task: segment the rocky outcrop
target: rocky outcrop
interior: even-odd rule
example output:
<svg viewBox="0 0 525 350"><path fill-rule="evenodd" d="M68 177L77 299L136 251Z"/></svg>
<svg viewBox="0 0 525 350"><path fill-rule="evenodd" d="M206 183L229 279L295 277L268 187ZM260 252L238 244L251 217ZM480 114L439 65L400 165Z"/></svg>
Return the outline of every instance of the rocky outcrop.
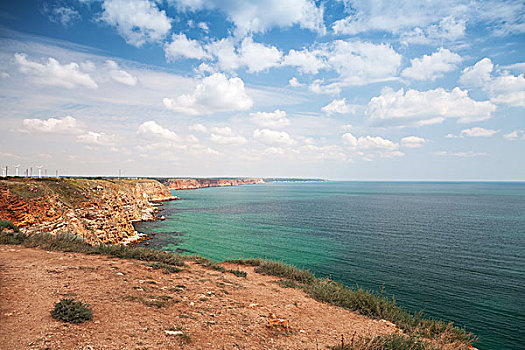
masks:
<svg viewBox="0 0 525 350"><path fill-rule="evenodd" d="M173 190L190 189L196 189L206 187L213 187L234 186L251 184L264 183L264 180L261 178L171 178L169 179L159 179L159 181L163 182L168 188Z"/></svg>
<svg viewBox="0 0 525 350"><path fill-rule="evenodd" d="M165 186L154 180L102 179L35 179L16 178L0 181L0 218L7 219L18 225L24 232L49 232L54 234L62 232L74 233L82 237L89 243L121 244L125 245L144 239L144 235L136 232L133 226L134 221L154 220L159 209L157 202L176 199Z"/></svg>

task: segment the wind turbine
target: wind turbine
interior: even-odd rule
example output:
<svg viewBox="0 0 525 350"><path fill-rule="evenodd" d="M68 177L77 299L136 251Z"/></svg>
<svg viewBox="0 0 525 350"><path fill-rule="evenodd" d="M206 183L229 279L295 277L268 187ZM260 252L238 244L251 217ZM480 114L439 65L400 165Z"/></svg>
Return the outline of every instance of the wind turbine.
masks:
<svg viewBox="0 0 525 350"><path fill-rule="evenodd" d="M43 166L43 165L39 166L35 166L38 170L38 177L41 178L41 174Z"/></svg>
<svg viewBox="0 0 525 350"><path fill-rule="evenodd" d="M19 175L19 167L22 165L20 164L16 165L15 166L15 176L18 177Z"/></svg>

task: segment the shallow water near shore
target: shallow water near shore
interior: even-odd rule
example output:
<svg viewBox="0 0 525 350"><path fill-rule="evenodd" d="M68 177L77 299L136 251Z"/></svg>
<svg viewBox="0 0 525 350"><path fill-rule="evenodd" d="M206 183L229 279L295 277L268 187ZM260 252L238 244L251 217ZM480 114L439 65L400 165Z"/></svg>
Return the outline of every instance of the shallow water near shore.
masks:
<svg viewBox="0 0 525 350"><path fill-rule="evenodd" d="M263 257L281 260L311 270L320 276L329 276L348 285L358 285L378 291L383 283L387 293L396 297L398 303L412 311L422 310L430 316L453 321L478 335L482 341L477 345L481 349L524 349L525 329L522 324L525 314L525 183L409 182L330 182L326 183L278 183L178 191L172 192L184 200L165 203L163 213L167 220L135 224L139 232L156 233L148 242L150 248L193 253L216 260L243 257Z"/></svg>

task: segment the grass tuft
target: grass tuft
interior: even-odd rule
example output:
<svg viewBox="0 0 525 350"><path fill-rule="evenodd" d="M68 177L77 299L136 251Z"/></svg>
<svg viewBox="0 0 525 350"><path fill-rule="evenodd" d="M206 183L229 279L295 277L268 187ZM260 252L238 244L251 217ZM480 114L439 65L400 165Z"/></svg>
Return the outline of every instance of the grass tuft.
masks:
<svg viewBox="0 0 525 350"><path fill-rule="evenodd" d="M473 334L468 332L464 329L442 321L423 317L421 312L412 314L396 304L395 299L384 295L383 290L379 293L363 289L357 286L352 288L326 278L318 278L311 272L307 270L302 270L281 261L275 261L257 258L228 260L227 262L248 266L254 266L257 273L275 276L286 279L278 282L282 287L289 287L300 288L315 299L348 309L369 317L385 319L394 323L413 337L422 337L436 340L444 344L458 343L465 344L476 340Z"/></svg>
<svg viewBox="0 0 525 350"><path fill-rule="evenodd" d="M0 219L0 231L3 231L4 229L11 230L16 233L17 233L19 232L19 228L10 221L8 220Z"/></svg>
<svg viewBox="0 0 525 350"><path fill-rule="evenodd" d="M66 322L77 324L87 321L92 320L93 316L93 312L89 307L89 305L82 304L82 302L71 299L62 299L58 302L54 304L54 308L51 312L51 316L56 319L61 321Z"/></svg>

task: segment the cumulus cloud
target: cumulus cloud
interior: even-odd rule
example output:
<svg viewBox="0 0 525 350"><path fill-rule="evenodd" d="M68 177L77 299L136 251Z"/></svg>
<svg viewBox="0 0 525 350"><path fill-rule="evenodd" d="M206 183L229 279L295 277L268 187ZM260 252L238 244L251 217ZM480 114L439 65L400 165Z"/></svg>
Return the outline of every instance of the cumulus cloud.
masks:
<svg viewBox="0 0 525 350"><path fill-rule="evenodd" d="M259 72L279 65L282 55L282 54L276 47L254 42L251 38L245 38L243 41L239 50L240 62L243 65L247 67L249 72Z"/></svg>
<svg viewBox="0 0 525 350"><path fill-rule="evenodd" d="M275 0L234 0L230 1L214 0L201 1L199 0L171 0L171 2L176 4L179 8L193 11L218 9L227 15L229 20L235 25L237 34L242 35L250 33L264 32L274 27L286 28L296 24L302 28L323 33L325 29L323 22L323 10L317 7L314 1L310 0L291 0L287 1Z"/></svg>
<svg viewBox="0 0 525 350"><path fill-rule="evenodd" d="M156 139L161 139L161 140L177 142L182 139L174 132L169 129L164 127L160 125L154 121L146 121L140 125L137 131L137 134L145 138Z"/></svg>
<svg viewBox="0 0 525 350"><path fill-rule="evenodd" d="M404 156L403 152L399 151L399 144L379 136L365 136L355 137L352 133L348 132L342 135L343 144L350 150L365 160L372 160L374 157L379 156L385 158Z"/></svg>
<svg viewBox="0 0 525 350"><path fill-rule="evenodd" d="M189 130L198 132L203 133L207 133L208 131L208 129L203 124L197 123L195 124L193 124L188 127L189 129Z"/></svg>
<svg viewBox="0 0 525 350"><path fill-rule="evenodd" d="M291 124L288 118L286 118L286 112L277 109L273 112L262 112L250 113L253 122L262 127L267 128L282 128Z"/></svg>
<svg viewBox="0 0 525 350"><path fill-rule="evenodd" d="M199 59L208 58L209 56L201 44L201 43L195 40L188 39L185 34L172 34L172 41L164 45L164 50L167 61L171 61L176 60L180 58Z"/></svg>
<svg viewBox="0 0 525 350"><path fill-rule="evenodd" d="M439 78L443 77L443 73L449 72L455 70L457 66L462 60L459 55L448 50L448 49L441 48L431 55L425 55L421 58L415 58L411 60L411 65L404 70L401 75L407 78L417 80L428 80L433 81Z"/></svg>
<svg viewBox="0 0 525 350"><path fill-rule="evenodd" d="M278 145L291 146L297 143L287 132L282 131L278 131L266 129L256 129L253 133L254 139L260 142L270 145Z"/></svg>
<svg viewBox="0 0 525 350"><path fill-rule="evenodd" d="M63 134L78 134L83 132L82 128L75 118L70 116L66 116L62 118L50 118L45 120L39 119L24 119L22 123L23 126L21 131L28 132L54 133Z"/></svg>
<svg viewBox="0 0 525 350"><path fill-rule="evenodd" d="M137 83L138 79L134 76L126 71L121 69L120 68L116 62L111 60L107 60L106 63L109 69L109 73L111 78L116 81L123 84L130 86L135 86Z"/></svg>
<svg viewBox="0 0 525 350"><path fill-rule="evenodd" d="M67 28L73 25L73 24L81 19L80 13L74 9L69 7L63 6L58 7L50 8L45 7L45 11L48 13L48 17L51 22L60 24L64 27Z"/></svg>
<svg viewBox="0 0 525 350"><path fill-rule="evenodd" d="M460 83L465 86L470 87L479 87L484 86L491 81L491 73L494 67L492 61L488 58L483 58L474 65L470 67L466 67L463 71L460 77Z"/></svg>
<svg viewBox="0 0 525 350"><path fill-rule="evenodd" d="M201 115L212 114L218 112L224 112L240 110L246 110L252 107L253 103L252 99L248 96L245 90L243 81L237 77L228 79L224 74L216 73L202 79L192 94L185 94L173 99L168 98L164 98L163 101L166 108L178 112L189 115Z"/></svg>
<svg viewBox="0 0 525 350"><path fill-rule="evenodd" d="M401 64L401 55L396 52L390 45L382 44L377 45L369 42L351 41L336 40L326 44L321 45L322 54L326 57L326 61L329 66L338 73L344 84L349 86L358 85L364 85L373 82L386 81L394 78Z"/></svg>
<svg viewBox="0 0 525 350"><path fill-rule="evenodd" d="M465 86L474 87L478 87L487 92L490 96L492 102L499 104L503 104L520 107L525 107L525 78L523 74L516 76L512 75L507 70L498 75L493 75L494 66L492 62L489 58L483 58L472 66L464 69L460 78L460 83Z"/></svg>
<svg viewBox="0 0 525 350"><path fill-rule="evenodd" d="M308 50L304 50L298 51L292 49L284 58L282 64L284 66L293 66L297 67L300 72L305 73L318 74L319 70L325 68L326 64L323 59L314 52Z"/></svg>
<svg viewBox="0 0 525 350"><path fill-rule="evenodd" d="M98 146L114 146L116 143L116 139L115 135L112 135L90 131L85 132L87 133L77 136L77 140L81 143Z"/></svg>
<svg viewBox="0 0 525 350"><path fill-rule="evenodd" d="M518 140L525 140L525 130L513 130L513 131L503 136L505 139L513 141Z"/></svg>
<svg viewBox="0 0 525 350"><path fill-rule="evenodd" d="M344 2L349 15L333 23L333 29L336 34L344 34L355 35L365 32L385 32L400 37L403 41L424 44L436 43L446 40L458 40L464 37L467 24L474 25L479 25L496 35L503 35L524 33L523 16L517 15L524 13L525 7L522 1L506 1L452 0L434 0L418 2L408 0L392 2L384 1L358 0Z"/></svg>
<svg viewBox="0 0 525 350"><path fill-rule="evenodd" d="M160 11L154 1L144 0L104 0L102 4L103 11L101 16L101 20L111 26L115 27L117 31L125 40L129 44L139 47L148 42L157 42L165 38L171 28L171 19L167 17L165 11Z"/></svg>
<svg viewBox="0 0 525 350"><path fill-rule="evenodd" d="M494 135L500 131L497 130L487 129L480 127L472 127L474 128L466 129L462 130L460 133L461 136L472 137L489 137Z"/></svg>
<svg viewBox="0 0 525 350"><path fill-rule="evenodd" d="M235 135L232 131L230 127L216 127L212 128L212 132L210 135L210 140L216 143L228 145L239 144L243 144L247 142L246 138L240 135Z"/></svg>
<svg viewBox="0 0 525 350"><path fill-rule="evenodd" d="M206 44L205 48L209 54L214 56L219 67L223 70L232 71L245 66L250 73L254 73L266 70L273 67L279 66L283 53L274 46L267 45L260 43L254 42L251 37L245 37L237 48L233 38L229 37Z"/></svg>
<svg viewBox="0 0 525 350"><path fill-rule="evenodd" d="M477 101L470 98L467 91L456 87L450 93L441 88L425 91L420 91L412 89L405 91L402 89L395 91L390 88L385 88L382 92L380 96L374 97L369 102L366 113L371 121L377 123L387 123L395 125L413 125L417 126L442 122L445 118L458 118L459 123L467 123L489 119L497 107L489 101Z"/></svg>
<svg viewBox="0 0 525 350"><path fill-rule="evenodd" d="M355 114L356 110L356 106L351 105L346 103L346 99L344 98L342 99L335 99L330 103L322 108L321 110L327 114L327 115L338 114Z"/></svg>
<svg viewBox="0 0 525 350"><path fill-rule="evenodd" d="M289 85L293 87L300 87L305 85L301 83L300 83L296 77L292 77L289 81Z"/></svg>
<svg viewBox="0 0 525 350"><path fill-rule="evenodd" d="M29 60L25 54L16 53L14 57L20 71L26 74L36 83L40 85L56 86L70 89L77 87L97 88L98 87L97 83L93 80L89 74L81 72L78 64L74 62L65 65L61 65L58 61L53 58L49 58L47 62L44 64Z"/></svg>
<svg viewBox="0 0 525 350"><path fill-rule="evenodd" d="M409 136L401 139L401 145L402 147L411 148L419 148L423 146L424 144L428 142L429 141L421 137L415 136Z"/></svg>
<svg viewBox="0 0 525 350"><path fill-rule="evenodd" d="M436 155L443 156L447 156L458 157L467 158L474 157L485 156L488 154L485 152L463 151L457 152L441 151L440 151L436 153Z"/></svg>

